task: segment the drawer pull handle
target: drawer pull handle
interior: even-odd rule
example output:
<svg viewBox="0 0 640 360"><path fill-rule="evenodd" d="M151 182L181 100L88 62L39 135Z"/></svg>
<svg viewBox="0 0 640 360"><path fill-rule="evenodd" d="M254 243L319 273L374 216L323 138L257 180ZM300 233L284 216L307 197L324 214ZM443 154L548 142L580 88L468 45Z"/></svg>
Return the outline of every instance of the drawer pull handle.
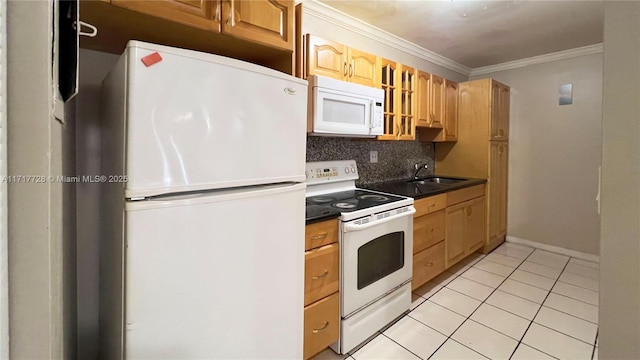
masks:
<svg viewBox="0 0 640 360"><path fill-rule="evenodd" d="M322 278L328 275L329 271L328 270L324 270L324 273L320 275L314 276L312 276L312 279L315 280Z"/></svg>
<svg viewBox="0 0 640 360"><path fill-rule="evenodd" d="M471 207L468 206L466 209L466 215L468 215L468 216L472 214L472 210Z"/></svg>
<svg viewBox="0 0 640 360"><path fill-rule="evenodd" d="M348 73L348 67L346 62L344 62L344 72L343 76L346 77L347 77Z"/></svg>
<svg viewBox="0 0 640 360"><path fill-rule="evenodd" d="M498 132L498 136L502 137L503 135L504 137L504 131L503 129L499 129Z"/></svg>
<svg viewBox="0 0 640 360"><path fill-rule="evenodd" d="M426 266L431 267L433 266L433 261L429 261L426 265Z"/></svg>
<svg viewBox="0 0 640 360"><path fill-rule="evenodd" d="M324 320L323 325L321 328L315 329L312 330L312 333L317 333L326 329L329 325L329 321L325 321Z"/></svg>
<svg viewBox="0 0 640 360"><path fill-rule="evenodd" d="M323 233L316 235L311 236L311 240L317 240L325 238L329 235L328 234L326 231L325 233Z"/></svg>
<svg viewBox="0 0 640 360"><path fill-rule="evenodd" d="M434 228L430 228L429 231L430 233L434 232Z"/></svg>

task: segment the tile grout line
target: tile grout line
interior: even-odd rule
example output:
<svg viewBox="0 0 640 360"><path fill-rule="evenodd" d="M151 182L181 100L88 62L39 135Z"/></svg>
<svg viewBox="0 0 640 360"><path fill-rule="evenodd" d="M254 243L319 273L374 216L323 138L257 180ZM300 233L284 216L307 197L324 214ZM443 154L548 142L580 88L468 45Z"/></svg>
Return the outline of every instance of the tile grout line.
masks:
<svg viewBox="0 0 640 360"><path fill-rule="evenodd" d="M599 333L599 328L596 332L596 336L594 340L594 345L592 351L591 360L594 360L595 354L597 347L595 345L597 341Z"/></svg>
<svg viewBox="0 0 640 360"><path fill-rule="evenodd" d="M505 282L508 277L509 276L531 255L535 250L533 250L526 258L520 261L520 264L514 268L512 272L495 288L476 308L472 313L467 316L465 320L450 334L445 341L445 342L438 347L432 355L436 353L449 339L451 339L452 335L456 333L466 322L466 321L470 319L470 318L486 301L492 295L497 291L497 288ZM483 356L487 356L483 354L482 354L477 351L470 348L472 350L482 355ZM485 255L484 259L487 259L485 258L489 255ZM454 291L456 290L450 289L448 289ZM451 340L455 341L455 338ZM462 295L469 296L465 294L464 294ZM507 265L501 264L502 265L506 266ZM461 345L465 346L464 344ZM481 325L484 326L486 325Z"/></svg>
<svg viewBox="0 0 640 360"><path fill-rule="evenodd" d="M527 328L523 334L518 344L509 358L511 359L515 353L515 352L522 342L522 341L526 335L538 314L542 308L543 305L546 300L551 292L551 290L549 290L539 309L538 309L536 313L533 317ZM559 278L571 259L571 257L569 257L569 258L563 267L562 271L560 274ZM548 355L553 356L545 352L530 345L526 344L524 344L534 349L544 353ZM558 281L559 280L556 280L553 285L551 289L555 286ZM535 323L539 326L541 324ZM552 329L550 330L557 331L553 329Z"/></svg>

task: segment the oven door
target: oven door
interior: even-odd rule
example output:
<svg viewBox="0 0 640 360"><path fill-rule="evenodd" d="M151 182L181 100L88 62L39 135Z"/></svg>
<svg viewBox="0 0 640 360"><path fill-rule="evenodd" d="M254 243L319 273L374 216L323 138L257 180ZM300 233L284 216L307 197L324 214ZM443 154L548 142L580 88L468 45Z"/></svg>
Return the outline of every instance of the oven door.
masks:
<svg viewBox="0 0 640 360"><path fill-rule="evenodd" d="M413 220L415 210L412 206L410 211L362 224L357 224L357 220L341 223L341 236L342 278L341 287L342 297L341 316L345 318L400 286L410 280L412 276Z"/></svg>

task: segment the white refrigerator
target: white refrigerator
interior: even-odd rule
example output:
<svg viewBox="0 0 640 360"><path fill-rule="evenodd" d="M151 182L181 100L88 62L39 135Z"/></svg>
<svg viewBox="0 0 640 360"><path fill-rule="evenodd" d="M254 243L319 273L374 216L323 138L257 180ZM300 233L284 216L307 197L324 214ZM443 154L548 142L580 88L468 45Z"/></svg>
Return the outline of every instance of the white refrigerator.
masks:
<svg viewBox="0 0 640 360"><path fill-rule="evenodd" d="M102 92L102 211L100 325L101 359L302 359L303 333L304 210L307 82L263 67L215 55L132 41L104 81Z"/></svg>

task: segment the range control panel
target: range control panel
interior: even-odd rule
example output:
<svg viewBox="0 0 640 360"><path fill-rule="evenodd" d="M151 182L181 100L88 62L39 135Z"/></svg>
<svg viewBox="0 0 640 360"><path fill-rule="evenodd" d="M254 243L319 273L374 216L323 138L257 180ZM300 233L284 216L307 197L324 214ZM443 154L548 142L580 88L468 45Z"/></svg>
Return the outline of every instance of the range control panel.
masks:
<svg viewBox="0 0 640 360"><path fill-rule="evenodd" d="M339 161L308 162L306 162L306 180L307 184L319 183L334 182L349 180L358 180L358 175L357 166L355 160L343 160Z"/></svg>

